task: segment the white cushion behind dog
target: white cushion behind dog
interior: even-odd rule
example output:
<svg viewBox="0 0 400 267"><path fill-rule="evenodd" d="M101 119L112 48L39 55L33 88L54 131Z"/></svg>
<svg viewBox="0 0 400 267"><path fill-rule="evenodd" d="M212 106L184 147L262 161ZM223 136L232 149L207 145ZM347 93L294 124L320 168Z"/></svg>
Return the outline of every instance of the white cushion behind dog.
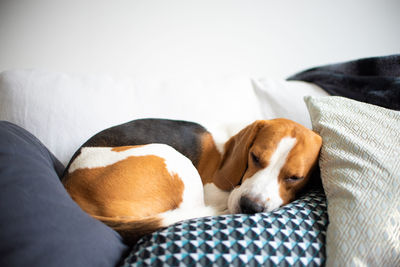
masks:
<svg viewBox="0 0 400 267"><path fill-rule="evenodd" d="M112 125L121 123L131 119L134 113L133 104L133 93L127 80L117 80L107 76L73 75L35 70L5 71L0 76L0 119L13 122L31 132L43 142L65 165L77 148L92 135L99 131Z"/></svg>
<svg viewBox="0 0 400 267"><path fill-rule="evenodd" d="M267 78L252 79L253 88L261 106L261 111L264 118L269 119L280 117L288 118L301 124L311 129L312 127L308 111L303 100L304 96L326 96L330 95L317 85L299 81L288 81L273 79L267 77Z"/></svg>
<svg viewBox="0 0 400 267"><path fill-rule="evenodd" d="M0 73L0 120L6 120L15 123L31 132L37 137L66 165L72 155L80 145L97 132L109 127L135 119L152 117L187 120L198 122L210 130L218 140L232 135L245 125L257 119L283 117L296 120L300 114L306 114L306 107L289 105L292 112L284 112L290 97L287 85L301 84L304 94L309 92L314 96L312 85L298 82L280 81L274 88L264 87L263 91L273 90L274 94L283 88L282 94L288 94L287 98L279 101L261 97L254 92L250 78L237 76L229 76L214 78L190 78L183 77L163 80L143 79L139 77L117 77L106 75L90 75L54 72L39 70L14 70Z"/></svg>

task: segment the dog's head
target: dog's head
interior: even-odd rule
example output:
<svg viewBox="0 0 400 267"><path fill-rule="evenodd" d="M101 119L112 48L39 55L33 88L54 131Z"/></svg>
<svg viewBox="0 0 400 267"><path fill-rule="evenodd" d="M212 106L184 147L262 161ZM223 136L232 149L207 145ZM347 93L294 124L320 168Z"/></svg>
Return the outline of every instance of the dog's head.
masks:
<svg viewBox="0 0 400 267"><path fill-rule="evenodd" d="M312 131L297 123L286 119L276 119L265 121L257 121L245 128L228 140L224 148L224 152L221 163L213 178L214 184L222 190L231 191L228 200L228 208L230 213L250 213L270 211L288 203L294 200L297 194L307 183L310 177L310 173L317 161L322 142L321 137Z"/></svg>

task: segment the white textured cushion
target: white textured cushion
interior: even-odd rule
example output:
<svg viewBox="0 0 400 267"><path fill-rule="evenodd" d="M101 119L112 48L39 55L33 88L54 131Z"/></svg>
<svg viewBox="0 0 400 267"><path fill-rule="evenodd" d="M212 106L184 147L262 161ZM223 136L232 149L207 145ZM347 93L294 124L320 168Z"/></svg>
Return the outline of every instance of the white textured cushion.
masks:
<svg viewBox="0 0 400 267"><path fill-rule="evenodd" d="M263 118L258 102L257 98L253 90L251 82L249 78L241 76L227 76L218 77L209 77L187 78L183 77L166 79L161 81L155 80L136 78L135 83L136 90L135 91L135 113L137 117L155 117L173 119L187 120L197 122L201 124L211 131L217 143L219 143L231 136L248 124L256 120Z"/></svg>
<svg viewBox="0 0 400 267"><path fill-rule="evenodd" d="M92 135L103 129L132 119L134 111L132 84L127 80L123 79L117 80L107 76L69 74L35 70L18 70L14 71L7 71L0 74L0 120L5 120L15 123L31 132L43 142L57 157L63 164L67 163L72 155L78 147Z"/></svg>
<svg viewBox="0 0 400 267"><path fill-rule="evenodd" d="M249 78L236 76L190 79L185 78L160 80L125 77L114 77L106 75L93 75L60 73L40 70L16 70L0 73L0 120L6 120L15 123L33 133L65 164L80 145L94 134L108 127L134 119L151 117L188 120L201 123L215 134L217 140L224 139L228 135L254 120L262 118L258 103Z"/></svg>
<svg viewBox="0 0 400 267"><path fill-rule="evenodd" d="M306 102L309 109L314 130L322 136L323 140L320 163L322 181L327 196L329 221L326 243L327 259L327 266L400 266L400 112L386 109L340 97L325 97L319 98L307 97Z"/></svg>
<svg viewBox="0 0 400 267"><path fill-rule="evenodd" d="M296 81L288 81L269 78L252 79L254 91L258 99L263 115L265 119L279 118L279 117L291 119L311 129L311 123L307 109L307 108L303 100L304 96L328 96L328 93L319 87L311 83Z"/></svg>
<svg viewBox="0 0 400 267"><path fill-rule="evenodd" d="M138 117L158 117L188 120L198 122L206 126L210 124L216 125L238 122L251 122L262 117L260 109L249 78L240 76L223 76L225 77L209 78L204 77L194 78L187 78L183 77L166 79L162 81L137 78L135 80L135 85L139 90L135 91L135 99L140 100L137 104L140 108L136 110Z"/></svg>

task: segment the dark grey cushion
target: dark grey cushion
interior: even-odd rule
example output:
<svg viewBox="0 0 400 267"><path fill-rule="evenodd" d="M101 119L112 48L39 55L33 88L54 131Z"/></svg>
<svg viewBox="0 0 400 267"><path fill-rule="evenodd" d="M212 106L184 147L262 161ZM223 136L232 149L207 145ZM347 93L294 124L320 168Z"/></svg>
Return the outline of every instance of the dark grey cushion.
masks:
<svg viewBox="0 0 400 267"><path fill-rule="evenodd" d="M74 201L70 198L60 181L59 176L63 170L63 166L35 137L23 129L8 122L0 121L0 266L113 266L117 265L127 248L122 242L120 237L115 231L84 213Z"/></svg>

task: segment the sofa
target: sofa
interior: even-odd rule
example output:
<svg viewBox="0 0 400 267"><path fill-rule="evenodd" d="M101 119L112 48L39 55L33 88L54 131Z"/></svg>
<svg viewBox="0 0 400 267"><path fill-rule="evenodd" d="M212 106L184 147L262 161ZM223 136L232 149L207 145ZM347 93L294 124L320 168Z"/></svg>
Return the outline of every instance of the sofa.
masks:
<svg viewBox="0 0 400 267"><path fill-rule="evenodd" d="M0 266L221 266L225 265L240 266L351 266L400 265L400 145L400 114L398 110L400 86L400 56L390 56L382 58L365 59L315 68L298 73L286 80L232 76L210 79L141 80L137 78L55 72L35 69L18 69L0 72ZM319 167L314 174L322 183L315 182L295 201L271 212L251 215L237 214L200 218L180 222L142 238L132 247L127 247L115 231L84 213L65 191L60 181L64 169L75 150L91 136L101 130L133 119L150 117L188 120L198 122L222 136L230 134L256 119L289 118L317 131L323 138ZM360 72L361 67L372 63L376 66L366 73Z"/></svg>

